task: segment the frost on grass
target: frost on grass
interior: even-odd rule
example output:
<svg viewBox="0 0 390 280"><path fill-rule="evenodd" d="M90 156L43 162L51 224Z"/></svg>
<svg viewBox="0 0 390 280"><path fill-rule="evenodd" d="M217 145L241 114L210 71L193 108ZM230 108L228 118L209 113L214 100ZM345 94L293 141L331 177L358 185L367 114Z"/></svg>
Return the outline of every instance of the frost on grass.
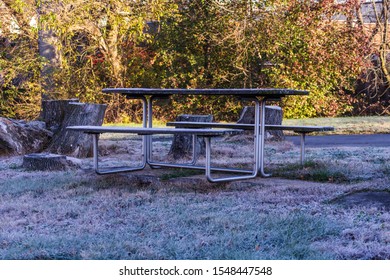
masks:
<svg viewBox="0 0 390 280"><path fill-rule="evenodd" d="M302 169L299 164L299 148L288 142L266 143L266 171L275 174L269 179L260 178L223 184L209 184L202 174L173 169L145 170L133 173L104 176L96 176L91 169L91 159L83 160L83 169L64 172L27 172L20 168L21 158L0 158L0 259L390 259L390 216L388 210L370 206L354 205L349 208L331 201L346 194L367 190L390 190L389 172L390 148L357 149L353 148L311 148L307 150L308 162ZM253 161L253 139L233 137L224 141L218 140L213 142L213 164L225 166L250 167ZM140 158L139 148L142 142L119 139L102 140L102 164L113 165L123 162L129 165ZM164 160L169 150L166 140L156 140L154 152L155 159Z"/></svg>

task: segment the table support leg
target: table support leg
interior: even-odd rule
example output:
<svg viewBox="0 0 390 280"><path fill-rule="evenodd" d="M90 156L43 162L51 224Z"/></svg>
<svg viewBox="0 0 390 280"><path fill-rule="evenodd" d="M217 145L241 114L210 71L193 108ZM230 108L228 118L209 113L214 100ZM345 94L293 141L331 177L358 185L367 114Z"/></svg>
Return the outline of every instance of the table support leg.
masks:
<svg viewBox="0 0 390 280"><path fill-rule="evenodd" d="M272 175L270 174L265 173L264 168L264 160L265 138L265 110L266 100L262 98L261 102L257 101L255 105L255 122L258 121L259 123L257 126L255 123L255 127L259 127L260 131L255 130L255 134L259 135L258 139L256 140L260 143L259 146L260 146L259 151L259 157L258 159L260 168L259 171L261 176L264 177L269 177ZM260 116L260 121L259 118L259 114Z"/></svg>
<svg viewBox="0 0 390 280"><path fill-rule="evenodd" d="M198 157L197 151L198 153L197 148L197 139L198 139L197 135L193 134L195 135L192 135L192 159L190 163L190 165L195 165L197 161L197 155Z"/></svg>
<svg viewBox="0 0 390 280"><path fill-rule="evenodd" d="M153 169L157 169L161 167L152 164L153 160L152 161L153 153L153 136L151 135L147 135L146 138L146 155L147 153L146 161L149 166ZM147 102L147 118L144 118L144 123L146 119L146 127L152 128L153 126L153 99L154 101L153 95L152 97L148 97L146 98Z"/></svg>
<svg viewBox="0 0 390 280"><path fill-rule="evenodd" d="M98 173L99 168L98 165L99 158L98 151L98 135L96 134L92 134L93 142L93 156L94 170Z"/></svg>
<svg viewBox="0 0 390 280"><path fill-rule="evenodd" d="M299 152L301 152L300 159L301 165L303 168L305 161L305 138L306 134L305 133L301 133L300 140L301 140L300 147L301 151Z"/></svg>
<svg viewBox="0 0 390 280"><path fill-rule="evenodd" d="M151 128L152 126L153 128L153 117L152 102L153 102L151 97L147 98L147 127ZM147 138L147 161L151 160L152 156L152 135L148 135Z"/></svg>
<svg viewBox="0 0 390 280"><path fill-rule="evenodd" d="M144 161L147 162L148 156L148 143L149 139L147 135L143 135L142 138L142 156ZM148 108L147 103L148 105L148 100L144 97L141 98L141 99L143 107L143 127L146 128L148 127L147 119L148 117Z"/></svg>

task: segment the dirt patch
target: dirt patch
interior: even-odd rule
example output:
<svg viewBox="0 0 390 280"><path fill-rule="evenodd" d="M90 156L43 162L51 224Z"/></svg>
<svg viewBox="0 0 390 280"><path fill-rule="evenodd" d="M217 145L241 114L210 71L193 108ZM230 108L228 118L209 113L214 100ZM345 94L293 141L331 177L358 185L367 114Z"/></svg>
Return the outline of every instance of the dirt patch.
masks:
<svg viewBox="0 0 390 280"><path fill-rule="evenodd" d="M344 206L349 208L356 207L369 207L369 208L373 207L388 210L390 210L390 191L379 191L365 190L362 191L351 193L338 198L333 201L333 202Z"/></svg>

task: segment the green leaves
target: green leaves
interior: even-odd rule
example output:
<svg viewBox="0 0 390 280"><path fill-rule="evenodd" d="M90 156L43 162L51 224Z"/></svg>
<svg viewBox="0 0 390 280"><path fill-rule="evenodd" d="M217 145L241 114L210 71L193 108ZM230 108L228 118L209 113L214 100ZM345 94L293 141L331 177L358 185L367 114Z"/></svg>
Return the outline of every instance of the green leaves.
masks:
<svg viewBox="0 0 390 280"><path fill-rule="evenodd" d="M333 1L290 1L277 12L279 17L275 19L271 27L273 35L274 45L273 50L269 54L271 58L278 66L269 70L268 74L274 86L300 88L310 90L310 96L304 99L292 98L285 101L285 117L300 117L331 116L344 114L352 108L346 99L344 91L352 91L354 87L354 82L361 72L366 52L364 45L364 37L359 30L349 25L345 22L334 21L330 20L341 12L341 7L333 5Z"/></svg>
<svg viewBox="0 0 390 280"><path fill-rule="evenodd" d="M50 78L55 86L51 95L56 98L78 97L85 102L104 102L110 104L108 111L109 122L119 120L128 110L122 101L101 95L102 87L183 87L200 88L285 87L310 90L310 96L303 98L289 98L284 101L285 117L299 117L330 116L343 114L350 110L350 102L345 92L352 92L356 79L364 66L364 59L368 49L365 44L366 40L360 29L345 22L336 22L331 20L336 14L353 12L353 7L334 5L333 1L285 0L235 0L231 1L201 0L188 1L182 0L169 1L159 0L137 1L111 0L57 0L37 2L38 7L27 1L7 1L20 22L25 22L33 14L39 13L39 33L23 24L23 34L7 34L20 49L10 48L6 50L11 56L0 56L2 69L12 69L5 79L8 84L1 87L17 87L13 94L20 100L25 100L18 90L25 89L27 84L34 84L32 95L36 95L35 101L39 99L39 88L46 76L39 77L42 62L38 54L38 40L44 40L47 33L51 35L49 42L54 49L59 61ZM219 98L215 100L190 100L184 105L174 101L174 109L162 109L155 114L160 118L171 118L184 109L189 113L197 113L200 107L198 103L207 102L206 108L218 118L235 120L237 116L225 112L238 112L240 108L236 103ZM28 70L34 72L24 85L12 83L22 58L30 62ZM129 105L136 111L140 108Z"/></svg>

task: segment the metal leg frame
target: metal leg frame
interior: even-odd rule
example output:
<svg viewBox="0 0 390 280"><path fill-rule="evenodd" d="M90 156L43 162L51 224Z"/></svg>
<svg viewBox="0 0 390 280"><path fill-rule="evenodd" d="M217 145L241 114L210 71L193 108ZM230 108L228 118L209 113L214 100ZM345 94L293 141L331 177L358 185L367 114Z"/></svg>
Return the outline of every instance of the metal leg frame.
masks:
<svg viewBox="0 0 390 280"><path fill-rule="evenodd" d="M255 106L255 135L259 135L259 139L258 137L257 141L260 142L259 159L258 157L259 164L259 171L262 177L269 177L272 175L270 174L265 173L264 168L264 158L265 136L265 110L266 100L264 99L259 102L260 101L256 101ZM256 115L257 114L260 106L260 121L259 119ZM260 131L256 131L256 127L260 127Z"/></svg>
<svg viewBox="0 0 390 280"><path fill-rule="evenodd" d="M205 170L207 166L203 165L196 165L197 160L196 155L196 145L193 145L193 149L191 162L187 163L178 163L160 162L152 161L150 157L147 161L149 165L155 167L153 168L160 167L165 167L182 168L200 170ZM214 171L227 172L240 173L251 174L254 172L251 170L249 170L234 168L210 167L210 170ZM194 134L193 139L193 144L195 144L198 136ZM209 137L203 137L205 138L206 146L207 144L207 138L211 138ZM207 147L206 148L206 154L207 152ZM257 176L257 171L256 174Z"/></svg>
<svg viewBox="0 0 390 280"><path fill-rule="evenodd" d="M150 128L153 126L152 121L153 123L152 106L152 97L148 97L150 98L147 98L147 109L146 118L144 118L144 123L146 119L146 123L147 123L145 127L149 127ZM146 161L151 168L153 168L154 167L149 164L149 158L151 158L152 154L152 144L153 138L152 140L152 135L146 135L147 148L146 151L147 151L146 156Z"/></svg>
<svg viewBox="0 0 390 280"><path fill-rule="evenodd" d="M142 159L140 165L133 167L115 167L100 169L99 166L99 149L98 144L99 138L99 134L91 134L93 138L93 159L95 172L100 175L107 174L112 174L122 172L128 172L132 171L141 170L146 167L147 151L147 140L148 142L147 136L143 135L142 138L142 156L141 154ZM146 98L144 96L135 98L141 100L143 104L143 127L147 127L147 105L148 103Z"/></svg>
<svg viewBox="0 0 390 280"><path fill-rule="evenodd" d="M157 169L161 167L160 165L154 163L152 159L153 143L153 137L152 135L148 135L144 137L148 138L147 139L147 148L146 161L149 166L153 169ZM152 97L147 97L147 127L152 128L153 126L153 100L159 98L166 98L164 97L156 97L150 96ZM146 118L143 119L146 120Z"/></svg>
<svg viewBox="0 0 390 280"><path fill-rule="evenodd" d="M250 179L257 177L258 172L259 168L259 162L255 160L254 168L251 174L249 175L242 175L225 177L213 178L211 174L212 169L213 170L219 170L211 167L211 142L210 137L205 137L206 149L206 161L205 174L207 178L208 181L213 183L222 182L233 181L237 180ZM256 141L255 150L258 150L258 141ZM230 169L228 169L221 169L221 171L226 171Z"/></svg>
<svg viewBox="0 0 390 280"><path fill-rule="evenodd" d="M306 133L301 133L300 138L301 138L300 145L300 160L301 166L304 166L305 160L305 139Z"/></svg>
<svg viewBox="0 0 390 280"><path fill-rule="evenodd" d="M147 146L143 145L142 152L142 157L141 164L137 166L133 167L114 167L102 169L99 168L99 151L98 146L99 134L91 134L93 138L93 159L95 172L100 175L106 174L110 174L122 172L126 172L140 170L144 169L146 165L146 156L145 158L146 147Z"/></svg>
<svg viewBox="0 0 390 280"><path fill-rule="evenodd" d="M197 147L196 143L198 138L197 135L193 134L192 137L192 154L191 161L188 163L182 164L178 164L162 162L153 161L152 156L152 150L153 144L151 138L148 144L149 145L148 150L147 163L151 168L170 167L183 167L189 168L192 166L196 167L196 163L198 159L197 154Z"/></svg>
<svg viewBox="0 0 390 280"><path fill-rule="evenodd" d="M256 177L260 170L261 158L261 151L260 146L262 142L257 140L262 138L256 135L259 135L259 103L258 99L254 98L244 98L243 100L255 101L255 122L258 125L255 125L255 137L254 141L255 151L254 160L257 171L235 168L209 167L210 171L239 173L250 174L250 175L230 177L233 178L238 178L234 180L236 180L252 178ZM147 163L153 168L160 167L164 167L185 168L189 169L204 170L208 167L204 166L195 165L197 161L196 154L196 143L197 135L193 135L193 146L192 161L189 163L176 163L160 162L156 162L152 160L152 141L148 142L149 147L148 149L149 151L147 159ZM152 107L151 102L149 102L148 111L148 115L152 117ZM229 177L228 179L224 179L218 180L215 182L226 181L230 181ZM207 146L207 138L211 137L205 137L206 144ZM215 181L210 177L209 181ZM150 124L150 117L149 122ZM207 154L207 147L206 152Z"/></svg>

